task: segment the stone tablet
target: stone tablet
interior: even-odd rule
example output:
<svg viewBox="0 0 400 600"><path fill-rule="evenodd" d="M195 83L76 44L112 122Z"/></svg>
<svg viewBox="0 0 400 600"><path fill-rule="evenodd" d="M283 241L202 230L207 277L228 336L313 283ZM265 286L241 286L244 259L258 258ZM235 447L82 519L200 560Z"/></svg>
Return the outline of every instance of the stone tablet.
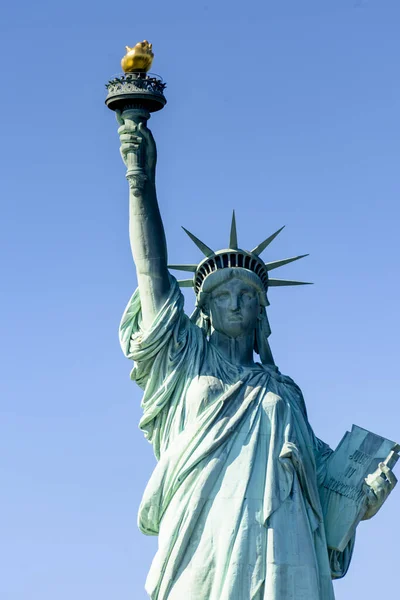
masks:
<svg viewBox="0 0 400 600"><path fill-rule="evenodd" d="M391 469L398 460L399 445L392 441L370 432L353 424L351 432L346 433L328 462L326 478L320 492L325 520L325 527L328 546L342 552L354 534L356 527L362 518L365 512L367 494L364 486L365 478L376 470L382 461Z"/></svg>

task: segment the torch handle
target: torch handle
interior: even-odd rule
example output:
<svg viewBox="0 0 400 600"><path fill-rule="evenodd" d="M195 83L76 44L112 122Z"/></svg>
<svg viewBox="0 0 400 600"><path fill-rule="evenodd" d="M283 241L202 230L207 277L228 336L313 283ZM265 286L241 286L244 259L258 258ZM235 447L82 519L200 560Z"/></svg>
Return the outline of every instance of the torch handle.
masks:
<svg viewBox="0 0 400 600"><path fill-rule="evenodd" d="M132 151L128 152L126 157L127 163L127 170L126 177L128 180L130 188L133 194L138 197L142 194L147 180L147 176L144 169L143 150L141 145L138 147L132 147ZM122 117L125 123L127 124L131 123L131 127L133 131L137 131L140 123L143 123L145 127L150 116L150 114L147 110L139 108L130 108L122 111Z"/></svg>

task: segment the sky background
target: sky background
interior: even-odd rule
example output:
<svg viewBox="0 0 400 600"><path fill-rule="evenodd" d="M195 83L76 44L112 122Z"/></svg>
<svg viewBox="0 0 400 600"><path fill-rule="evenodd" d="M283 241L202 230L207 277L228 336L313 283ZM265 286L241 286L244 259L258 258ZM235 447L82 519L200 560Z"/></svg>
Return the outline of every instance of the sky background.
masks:
<svg viewBox="0 0 400 600"><path fill-rule="evenodd" d="M144 582L157 542L138 532L135 520L142 493L155 463L151 447L138 429L141 392L128 378L132 365L122 356L117 335L120 316L137 283L128 240L128 188L119 154L116 119L104 104L106 81L119 72L124 47L146 38L152 42L156 54L152 70L166 79L168 105L149 122L159 147L158 192L171 262L199 262L200 253L180 228L182 224L214 248L226 247L232 208L236 209L240 246L250 249L282 225L288 226L263 256L268 261L309 252L311 257L280 269L279 276L314 281L315 286L270 290L271 347L281 371L292 376L304 392L311 422L317 435L334 447L353 423L400 441L399 280L400 3L396 0L161 1L119 4L101 1L35 2L19 1L4 4L0 18L1 128L1 299L0 530L0 600L145 600ZM337 600L371 599L392 595L398 586L399 488L374 520L361 524L350 574L335 584ZM187 292L186 308L191 313L194 298Z"/></svg>

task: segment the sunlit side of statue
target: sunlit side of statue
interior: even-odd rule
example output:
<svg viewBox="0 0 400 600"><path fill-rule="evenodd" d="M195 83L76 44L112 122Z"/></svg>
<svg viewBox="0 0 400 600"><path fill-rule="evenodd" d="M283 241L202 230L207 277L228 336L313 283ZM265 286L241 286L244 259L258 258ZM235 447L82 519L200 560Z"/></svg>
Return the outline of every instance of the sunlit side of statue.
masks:
<svg viewBox="0 0 400 600"><path fill-rule="evenodd" d="M130 192L129 236L139 285L128 304L120 324L120 340L124 354L135 363L131 376L143 390L141 428L154 450L158 463L145 490L139 512L139 527L144 534L158 536L158 549L147 578L146 589L152 600L334 600L332 579L344 577L350 565L358 523L376 515L397 482L391 470L398 458L399 445L354 425L334 452L315 435L309 422L302 392L292 379L278 371L269 344L270 329L267 313L270 289L305 284L301 282L271 277L271 272L306 255L266 262L261 258L282 228L249 251L239 247L235 214L232 218L228 247L217 251L185 229L203 256L197 263L168 265L165 234L157 200L155 180L157 153L154 139L147 125L147 118L165 105L164 87L158 80L142 74L117 77L108 84L107 106L117 113L122 158L126 166ZM123 70L148 69L153 55L149 42L140 42L123 58ZM191 318L185 314L181 287L192 287L197 300ZM177 281L169 269L190 273L190 278Z"/></svg>

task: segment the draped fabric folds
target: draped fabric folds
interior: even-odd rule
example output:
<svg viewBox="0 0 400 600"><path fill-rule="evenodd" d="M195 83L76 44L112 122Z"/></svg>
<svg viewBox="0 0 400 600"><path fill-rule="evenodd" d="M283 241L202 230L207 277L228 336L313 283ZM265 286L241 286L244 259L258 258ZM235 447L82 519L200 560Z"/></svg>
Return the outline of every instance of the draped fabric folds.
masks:
<svg viewBox="0 0 400 600"><path fill-rule="evenodd" d="M334 600L332 578L342 577L349 567L354 539L342 554L327 548L318 487L324 480L324 465L332 450L315 436L309 424L301 391L289 377L281 375L276 368L257 364L252 367L238 367L225 360L183 311L183 299L175 279L171 277L171 293L148 331L141 330L141 310L139 292L135 292L123 316L120 329L121 345L126 356L136 362L131 376L144 390L140 427L153 446L158 463L145 490L139 513L139 527L146 535L159 535L159 548L147 577L146 590L152 600Z"/></svg>

